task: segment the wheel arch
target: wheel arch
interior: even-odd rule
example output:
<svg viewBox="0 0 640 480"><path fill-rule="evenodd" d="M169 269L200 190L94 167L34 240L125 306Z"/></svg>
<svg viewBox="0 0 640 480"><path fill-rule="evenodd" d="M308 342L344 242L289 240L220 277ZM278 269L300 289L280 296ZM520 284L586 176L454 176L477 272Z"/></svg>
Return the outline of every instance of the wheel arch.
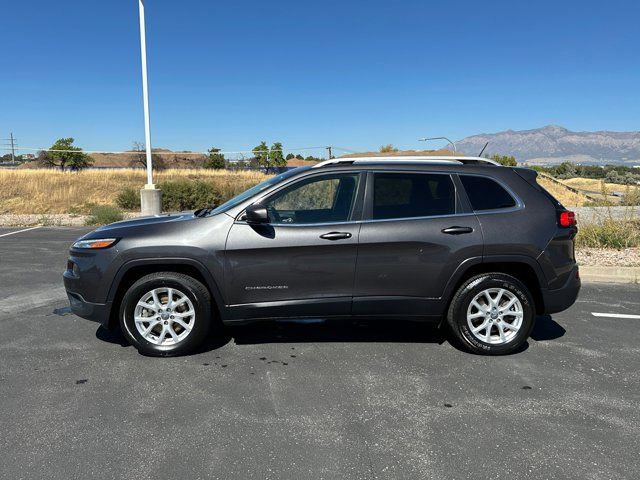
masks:
<svg viewBox="0 0 640 480"><path fill-rule="evenodd" d="M111 306L107 328L115 328L118 324L118 314L122 298L131 285L140 278L151 273L167 271L188 275L201 282L208 290L213 300L212 310L220 316L222 312L223 300L220 289L207 268L196 260L185 258L146 258L127 262L121 266L113 280L107 296Z"/></svg>
<svg viewBox="0 0 640 480"><path fill-rule="evenodd" d="M496 256L494 257L484 257L481 261L467 262L462 264L458 269L448 284L445 291L446 311L455 294L463 283L470 278L478 274L496 272L510 275L521 281L529 290L533 298L536 312L541 313L545 311L543 292L546 284L546 280L542 271L535 259L524 256Z"/></svg>

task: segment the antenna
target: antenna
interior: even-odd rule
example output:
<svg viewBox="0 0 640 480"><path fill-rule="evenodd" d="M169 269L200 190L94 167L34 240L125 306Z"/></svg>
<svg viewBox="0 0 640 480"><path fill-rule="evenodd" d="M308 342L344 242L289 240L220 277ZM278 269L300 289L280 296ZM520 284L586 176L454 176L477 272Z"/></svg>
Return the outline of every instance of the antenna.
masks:
<svg viewBox="0 0 640 480"><path fill-rule="evenodd" d="M482 149L478 155L478 157L482 156L483 153L488 145L489 142L487 141Z"/></svg>

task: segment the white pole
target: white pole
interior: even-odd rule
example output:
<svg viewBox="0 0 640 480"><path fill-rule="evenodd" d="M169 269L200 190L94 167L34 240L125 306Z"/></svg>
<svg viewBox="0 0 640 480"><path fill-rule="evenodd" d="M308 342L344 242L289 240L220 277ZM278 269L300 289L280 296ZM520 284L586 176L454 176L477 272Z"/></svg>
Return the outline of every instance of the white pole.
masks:
<svg viewBox="0 0 640 480"><path fill-rule="evenodd" d="M154 189L152 171L152 158L151 147L150 126L149 107L148 94L146 48L146 41L145 18L144 7L143 0L139 0L140 43L141 49L142 75L144 112L145 130L146 161L147 171L147 184L145 188L150 189Z"/></svg>

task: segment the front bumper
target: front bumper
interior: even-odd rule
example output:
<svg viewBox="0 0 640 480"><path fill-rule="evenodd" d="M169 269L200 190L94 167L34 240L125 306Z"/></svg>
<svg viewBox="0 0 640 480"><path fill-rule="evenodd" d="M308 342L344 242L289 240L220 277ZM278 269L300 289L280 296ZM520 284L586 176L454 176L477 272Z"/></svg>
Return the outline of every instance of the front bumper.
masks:
<svg viewBox="0 0 640 480"><path fill-rule="evenodd" d="M111 302L104 304L90 302L85 300L81 294L73 290L79 289L79 279L73 275L70 271L66 271L63 275L64 283L72 312L78 316L99 323L105 327L109 327L109 321L111 309Z"/></svg>
<svg viewBox="0 0 640 480"><path fill-rule="evenodd" d="M547 314L557 313L566 310L575 303L581 287L581 280L580 280L578 267L576 266L568 277L566 284L557 289L551 290L542 289L542 294L544 306L544 313Z"/></svg>

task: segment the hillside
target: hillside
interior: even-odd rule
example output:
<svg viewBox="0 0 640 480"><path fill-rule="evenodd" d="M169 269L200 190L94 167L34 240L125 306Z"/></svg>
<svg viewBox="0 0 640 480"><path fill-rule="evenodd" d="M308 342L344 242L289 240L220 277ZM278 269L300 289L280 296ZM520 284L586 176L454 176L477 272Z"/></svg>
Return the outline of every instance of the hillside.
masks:
<svg viewBox="0 0 640 480"><path fill-rule="evenodd" d="M640 132L615 132L611 131L575 132L559 126L552 125L537 129L517 131L511 130L496 133L474 135L455 142L459 151L469 155L477 155L488 141L489 143L484 153L486 155L498 154L513 155L520 162L531 164L550 164L568 161L586 164L618 164L635 165L640 164Z"/></svg>

